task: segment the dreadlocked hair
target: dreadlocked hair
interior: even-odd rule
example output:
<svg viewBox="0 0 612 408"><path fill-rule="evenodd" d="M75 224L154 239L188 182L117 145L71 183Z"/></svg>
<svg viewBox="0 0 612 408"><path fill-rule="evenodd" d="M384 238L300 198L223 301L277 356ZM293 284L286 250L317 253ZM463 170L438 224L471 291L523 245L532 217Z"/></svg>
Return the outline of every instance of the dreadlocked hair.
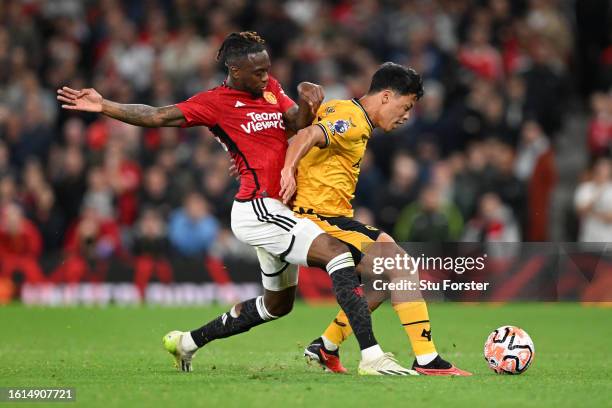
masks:
<svg viewBox="0 0 612 408"><path fill-rule="evenodd" d="M218 51L216 59L227 66L233 63L236 59L241 58L253 53L257 53L265 50L265 42L255 31L246 31L238 33L236 32L230 34L226 37Z"/></svg>

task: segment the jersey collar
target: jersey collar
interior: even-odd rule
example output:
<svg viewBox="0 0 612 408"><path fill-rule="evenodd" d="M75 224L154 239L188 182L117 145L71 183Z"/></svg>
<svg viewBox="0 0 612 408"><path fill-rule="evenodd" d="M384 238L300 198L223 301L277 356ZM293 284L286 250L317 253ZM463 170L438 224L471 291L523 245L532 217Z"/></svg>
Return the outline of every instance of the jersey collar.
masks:
<svg viewBox="0 0 612 408"><path fill-rule="evenodd" d="M374 126L372 122L367 113L357 98L353 98L352 101L356 106L358 106L363 113L371 129L374 130L375 127Z"/></svg>

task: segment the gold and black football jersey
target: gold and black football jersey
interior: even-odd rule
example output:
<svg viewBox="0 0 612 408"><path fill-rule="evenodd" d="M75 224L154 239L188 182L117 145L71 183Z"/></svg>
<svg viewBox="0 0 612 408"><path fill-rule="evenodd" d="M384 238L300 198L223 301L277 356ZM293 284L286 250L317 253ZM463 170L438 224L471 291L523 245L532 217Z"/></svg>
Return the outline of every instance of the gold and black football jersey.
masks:
<svg viewBox="0 0 612 408"><path fill-rule="evenodd" d="M311 212L325 216L343 216L352 217L353 213L351 202L353 198L360 170L360 165L364 155L367 144L373 130L373 126L364 109L357 100L333 100L326 103L321 106L313 123L321 128L325 135L327 145L321 148L315 146L303 157L298 166L297 175L297 192L294 202L294 211Z"/></svg>

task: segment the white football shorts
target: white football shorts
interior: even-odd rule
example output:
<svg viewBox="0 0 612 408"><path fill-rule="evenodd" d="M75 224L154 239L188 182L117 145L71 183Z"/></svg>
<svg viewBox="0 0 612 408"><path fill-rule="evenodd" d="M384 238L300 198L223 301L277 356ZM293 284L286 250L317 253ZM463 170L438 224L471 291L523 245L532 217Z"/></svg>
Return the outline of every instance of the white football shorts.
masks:
<svg viewBox="0 0 612 408"><path fill-rule="evenodd" d="M313 222L306 218L298 218L291 210L278 200L270 198L258 198L248 201L234 201L231 216L231 228L236 237L242 241L256 248L262 275L262 282L265 289L273 291L279 291L298 284L298 265L307 266L307 255L310 247L315 238L325 232Z"/></svg>

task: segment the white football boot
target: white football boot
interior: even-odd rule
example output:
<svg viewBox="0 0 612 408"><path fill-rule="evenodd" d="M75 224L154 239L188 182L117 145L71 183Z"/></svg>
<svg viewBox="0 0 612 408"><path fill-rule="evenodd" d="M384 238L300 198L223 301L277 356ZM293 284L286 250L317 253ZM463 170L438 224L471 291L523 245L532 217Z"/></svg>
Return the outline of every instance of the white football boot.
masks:
<svg viewBox="0 0 612 408"><path fill-rule="evenodd" d="M358 370L358 375L386 375L405 376L420 375L416 371L402 367L395 358L392 353L387 352L375 359L366 361L362 360L359 365Z"/></svg>
<svg viewBox="0 0 612 408"><path fill-rule="evenodd" d="M174 356L175 362L175 366L179 371L190 372L192 371L192 360L197 349L193 351L186 351L182 345L183 336L191 334L189 332L171 331L162 338L162 344L167 351Z"/></svg>

